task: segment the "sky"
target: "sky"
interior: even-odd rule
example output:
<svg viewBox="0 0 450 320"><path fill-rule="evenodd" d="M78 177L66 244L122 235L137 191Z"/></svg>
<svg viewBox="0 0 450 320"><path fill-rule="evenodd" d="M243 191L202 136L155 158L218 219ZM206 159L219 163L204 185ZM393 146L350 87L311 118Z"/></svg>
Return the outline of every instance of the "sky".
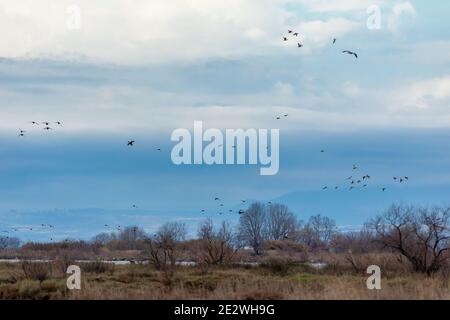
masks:
<svg viewBox="0 0 450 320"><path fill-rule="evenodd" d="M313 214L329 215L343 228L356 228L394 202L413 203L426 206L447 205L450 188L450 38L449 3L441 1L327 0L206 0L98 1L0 0L0 138L0 229L26 240L77 238L87 239L100 232L111 231L103 225L139 225L151 233L167 220L185 222L192 234L206 216L236 223L238 216L227 211L240 209L252 201L275 201L286 204L303 221ZM280 129L280 170L276 176L259 176L259 166L208 166L204 165L176 166L171 161L171 132L179 127L193 130L194 120L201 120L206 128L231 129ZM369 186L349 191L346 177L371 174ZM50 121L53 129L48 132L28 121ZM374 12L379 13L380 28L367 28ZM409 176L408 184L395 183L392 176ZM295 30L300 36L282 41L288 30ZM341 53L343 49L358 52L358 59ZM125 146L130 138L137 141L132 148ZM17 136L20 129L27 130L24 137ZM220 197L224 207L219 207L215 197ZM52 230L40 224L56 226Z"/></svg>

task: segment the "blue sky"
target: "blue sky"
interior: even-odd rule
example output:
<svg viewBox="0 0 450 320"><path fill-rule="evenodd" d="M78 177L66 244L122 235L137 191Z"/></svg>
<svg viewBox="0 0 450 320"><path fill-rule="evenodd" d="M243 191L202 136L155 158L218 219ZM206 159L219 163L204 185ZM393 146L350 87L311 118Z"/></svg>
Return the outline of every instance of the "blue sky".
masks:
<svg viewBox="0 0 450 320"><path fill-rule="evenodd" d="M218 221L226 218L235 223L237 216L230 214L218 215L219 209L213 198L220 195L227 209L241 209L240 199L283 202L302 219L317 213L332 216L340 226L357 226L395 201L412 202L424 205L446 205L450 189L450 108L449 4L441 1L327 1L239 0L230 5L228 1L136 1L133 6L117 0L105 4L78 1L81 18L80 29L67 29L67 8L72 2L30 1L17 2L2 0L0 4L0 32L6 41L0 45L0 220L0 229L21 228L15 235L24 239L87 238L105 230L104 224L141 225L150 232L168 220L186 221L192 231L203 218L202 209ZM258 166L174 166L170 159L170 133L177 128L192 129L194 120L201 120L209 128L280 128L280 171L276 176L260 177ZM371 174L372 178L366 190L343 190L354 163L359 164L358 175ZM367 7L377 3L381 11L381 29L370 30L366 27ZM62 121L64 126L48 132L28 124L32 121ZM298 50L295 40L281 41L288 28L298 31L304 47ZM392 176L410 176L407 185L394 184ZM359 60L341 53L342 49L359 52ZM341 186L339 191L322 191L323 186ZM42 223L55 225L55 231L37 227ZM125 146L129 138L137 140L133 149ZM288 112L288 118L276 122L275 117ZM19 128L28 131L23 139L17 136Z"/></svg>

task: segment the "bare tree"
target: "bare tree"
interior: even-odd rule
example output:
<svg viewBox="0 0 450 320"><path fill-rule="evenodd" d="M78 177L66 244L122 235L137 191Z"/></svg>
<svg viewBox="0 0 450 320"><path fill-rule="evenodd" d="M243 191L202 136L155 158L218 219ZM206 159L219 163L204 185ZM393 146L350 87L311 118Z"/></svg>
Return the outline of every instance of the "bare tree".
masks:
<svg viewBox="0 0 450 320"><path fill-rule="evenodd" d="M290 238L295 234L297 227L298 223L296 218L294 214L290 212L287 206L280 204L274 204L268 206L267 222L267 226L268 238L271 240L281 240L285 239Z"/></svg>
<svg viewBox="0 0 450 320"><path fill-rule="evenodd" d="M266 210L264 205L258 202L254 202L256 203L251 204L244 214L241 215L239 223L239 237L243 243L252 247L256 255L261 254L262 247L264 242L267 238Z"/></svg>
<svg viewBox="0 0 450 320"><path fill-rule="evenodd" d="M91 241L93 243L99 245L106 245L110 242L114 240L117 240L116 234L114 233L110 233L104 232L94 236Z"/></svg>
<svg viewBox="0 0 450 320"><path fill-rule="evenodd" d="M448 226L450 217L450 208L440 208L436 207L431 209L400 205L393 204L386 213L372 220L369 224L378 240L385 247L399 253L409 261L415 271L425 273L429 275L437 271L441 268L448 257L444 254L449 248L450 234Z"/></svg>
<svg viewBox="0 0 450 320"><path fill-rule="evenodd" d="M198 234L199 239L198 244L200 245L196 249L196 254L201 263L210 264L222 264L231 262L237 250L237 245L236 238L230 226L226 221L222 222L219 229L215 230L213 223L211 219L208 219L200 224Z"/></svg>
<svg viewBox="0 0 450 320"><path fill-rule="evenodd" d="M159 270L173 272L179 252L180 242L184 240L186 235L186 229L184 224L175 222L165 224L158 230L156 234L149 238L147 240L149 250L150 262L155 268Z"/></svg>
<svg viewBox="0 0 450 320"><path fill-rule="evenodd" d="M299 236L302 242L312 248L316 248L325 245L329 244L333 237L337 234L336 222L331 218L319 215L311 216L306 224L301 231Z"/></svg>
<svg viewBox="0 0 450 320"><path fill-rule="evenodd" d="M0 237L0 249L15 249L19 247L21 243L20 239L13 237Z"/></svg>

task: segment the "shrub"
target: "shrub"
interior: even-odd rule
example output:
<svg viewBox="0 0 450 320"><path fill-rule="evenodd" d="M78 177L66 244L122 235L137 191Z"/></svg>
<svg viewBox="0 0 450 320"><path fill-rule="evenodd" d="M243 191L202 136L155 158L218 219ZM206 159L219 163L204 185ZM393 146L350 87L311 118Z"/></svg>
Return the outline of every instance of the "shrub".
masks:
<svg viewBox="0 0 450 320"><path fill-rule="evenodd" d="M22 269L26 278L32 280L43 281L47 279L50 275L51 273L52 267L50 263L32 262L28 261L24 261L23 263L22 261Z"/></svg>
<svg viewBox="0 0 450 320"><path fill-rule="evenodd" d="M99 261L93 261L95 262L91 262L83 263L83 264L81 269L85 272L90 273L94 273L99 274L109 272L113 272L114 268L114 265L110 263L107 263Z"/></svg>
<svg viewBox="0 0 450 320"><path fill-rule="evenodd" d="M35 280L25 280L21 281L18 287L19 295L23 298L27 299L32 299L36 298L38 294L39 294L41 289L40 284L40 282Z"/></svg>
<svg viewBox="0 0 450 320"><path fill-rule="evenodd" d="M261 263L261 267L267 270L274 275L285 276L291 273L296 264L293 260L289 259L275 258L270 258Z"/></svg>

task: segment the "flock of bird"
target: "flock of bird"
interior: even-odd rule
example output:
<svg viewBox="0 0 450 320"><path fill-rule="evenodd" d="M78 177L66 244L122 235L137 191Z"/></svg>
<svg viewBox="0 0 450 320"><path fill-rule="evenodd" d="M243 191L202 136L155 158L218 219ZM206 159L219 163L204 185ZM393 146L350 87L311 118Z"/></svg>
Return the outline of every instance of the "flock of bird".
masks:
<svg viewBox="0 0 450 320"><path fill-rule="evenodd" d="M359 187L363 189L367 187L371 178L370 174L360 175L354 174L345 179L348 184L343 187L335 186L334 187L324 186L321 190L327 190L331 189L338 190L344 188L351 190ZM225 213L236 213L241 215L247 212L243 209L236 210L232 209L225 209L225 206L219 197L214 197L214 201L218 203L218 210L217 214L222 215ZM303 44L299 41L300 37L299 32L292 30L288 30L287 35L283 36L282 39L285 43L295 38L298 48L302 48ZM62 126L62 122L58 121L52 123L45 121L44 122L30 121L29 123L35 126L39 126L43 125L43 130L47 131L52 130L51 124L54 124L58 126ZM105 227L110 231L114 230L119 232L123 229L121 225L113 226L105 223L103 227ZM398 177L393 177L394 182L403 183L409 181L409 176L400 176ZM13 231L17 232L24 230L32 231L36 229L36 227L29 227L25 228L12 228ZM343 54L353 55L357 60L359 55L355 52L350 50L343 50ZM130 138L125 146L132 147L135 145L136 141ZM284 114L276 116L276 120L280 120L288 117L288 114ZM24 137L27 132L26 130L19 129L19 136ZM43 224L39 227L53 229L54 225L47 225ZM355 163L352 168L354 171L358 170L358 167ZM332 38L332 45L336 44L337 38ZM386 191L388 187L381 187L381 191ZM202 214L206 213L206 209L200 209ZM241 205L245 204L247 200L241 200ZM134 204L130 207L137 209L137 205ZM7 230L3 230L2 233L11 233ZM159 152L162 148L156 148ZM319 152L324 153L323 149ZM268 205L272 204L269 200Z"/></svg>
<svg viewBox="0 0 450 320"><path fill-rule="evenodd" d="M367 174L359 177L357 176L351 176L346 179L350 184L344 187L351 191L357 187L366 188L370 180L371 176ZM283 36L282 39L285 43L295 38L298 48L302 48L303 44L298 40L300 37L299 32L292 30L288 30L286 35ZM406 182L410 179L406 176L401 177L393 177L393 180L402 183ZM345 50L341 52L344 54L351 55L358 59L358 55L356 52L349 50ZM331 189L338 190L341 188L338 186L334 186L334 188L329 188L329 186L324 186L321 190L327 190ZM283 116L276 116L276 119L279 120L283 117L288 117L288 114L284 114ZM332 40L332 45L335 45L338 39L334 38ZM383 193L388 189L384 186L380 188ZM353 164L353 170L357 170L358 166ZM322 150L320 152L324 154L325 150Z"/></svg>
<svg viewBox="0 0 450 320"><path fill-rule="evenodd" d="M302 48L304 45L300 42L298 41L299 37L299 33L293 30L288 30L288 34L282 37L283 42L287 42L291 39L295 39L297 43L297 48ZM358 59L358 55L356 52L348 50L345 50L341 52L344 54L352 55L357 59ZM336 37L332 39L332 44L334 45L337 41Z"/></svg>
<svg viewBox="0 0 450 320"><path fill-rule="evenodd" d="M29 121L29 124L36 126L40 126L43 125L43 128L41 129L48 131L53 129L54 128L50 127L51 124L55 124L62 127L63 125L61 121L57 121L53 123L47 121L41 122L33 121ZM19 129L19 133L18 136L20 137L24 137L27 132L26 130Z"/></svg>
<svg viewBox="0 0 450 320"><path fill-rule="evenodd" d="M355 175L357 174L349 176L345 180L349 183L343 188L347 188L350 191L359 187L363 188L367 187L371 178L372 177L368 174L362 175ZM393 177L393 180L398 182L401 183L405 183L409 181L409 177L407 176L403 176L401 177ZM388 189L387 188L386 186L382 186L380 191L384 192ZM352 168L354 171L358 169L358 167L355 163ZM331 189L327 186L323 186L322 190L327 190ZM334 186L333 190L338 190L342 188L338 186ZM325 150L321 150L322 153Z"/></svg>
<svg viewBox="0 0 450 320"><path fill-rule="evenodd" d="M223 203L220 198L216 196L215 198L214 196L214 201L218 203L218 209L219 209L217 213L219 215L223 215L225 212L230 213L237 213L240 215L244 214L246 210L242 209L236 210L232 209L228 209L224 210L225 205ZM206 211L205 209L201 209L201 211L199 211L203 214L207 212ZM246 200L241 200L241 204L244 204L248 201Z"/></svg>
<svg viewBox="0 0 450 320"><path fill-rule="evenodd" d="M1 230L1 234L6 234L9 236L4 236L4 238L8 239L11 237L8 235L13 235L11 234L16 233L27 231L27 232L32 231L40 231L51 230L55 228L55 226L50 224L41 224L39 225L23 227L11 227L10 230ZM49 239L52 241L55 239L51 238Z"/></svg>

